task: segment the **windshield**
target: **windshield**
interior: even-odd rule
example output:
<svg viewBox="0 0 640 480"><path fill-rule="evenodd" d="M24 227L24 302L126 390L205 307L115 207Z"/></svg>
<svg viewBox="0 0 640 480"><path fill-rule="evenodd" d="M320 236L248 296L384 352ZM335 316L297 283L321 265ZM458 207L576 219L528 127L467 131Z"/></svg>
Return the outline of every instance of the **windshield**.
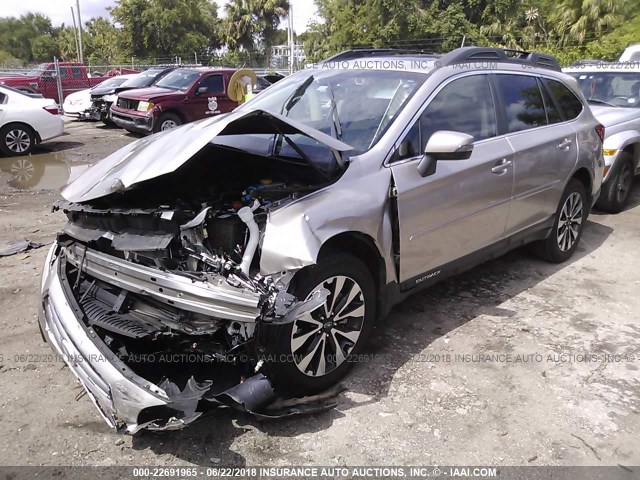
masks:
<svg viewBox="0 0 640 480"><path fill-rule="evenodd" d="M98 87L114 87L119 86L123 84L127 81L127 78L117 77L113 77L111 78L106 80L95 86Z"/></svg>
<svg viewBox="0 0 640 480"><path fill-rule="evenodd" d="M328 71L303 71L277 83L274 87L260 94L242 108L247 110L260 109L287 116L334 137L353 147L355 155L369 150L381 137L425 79L425 74L401 71L326 70Z"/></svg>
<svg viewBox="0 0 640 480"><path fill-rule="evenodd" d="M182 69L177 69L170 73L159 81L157 82L155 86L181 91L186 91L194 82L200 76L200 72L192 70Z"/></svg>
<svg viewBox="0 0 640 480"><path fill-rule="evenodd" d="M143 72L128 80L121 85L124 87L130 87L137 88L149 86L153 84L156 80L158 76L163 70L148 70Z"/></svg>
<svg viewBox="0 0 640 480"><path fill-rule="evenodd" d="M28 76L39 76L46 70L49 65L50 64L40 64L33 69L29 71Z"/></svg>
<svg viewBox="0 0 640 480"><path fill-rule="evenodd" d="M577 81L586 99L592 104L596 105L598 104L621 107L640 108L640 71L634 72L599 72L586 72L570 73Z"/></svg>

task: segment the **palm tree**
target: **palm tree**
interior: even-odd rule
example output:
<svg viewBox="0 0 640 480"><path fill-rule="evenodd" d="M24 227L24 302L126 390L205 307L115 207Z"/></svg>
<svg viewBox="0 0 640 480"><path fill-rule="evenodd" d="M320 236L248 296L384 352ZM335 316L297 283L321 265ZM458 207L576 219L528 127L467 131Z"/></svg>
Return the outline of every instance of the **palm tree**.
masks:
<svg viewBox="0 0 640 480"><path fill-rule="evenodd" d="M612 28L624 21L625 15L632 6L632 0L566 0L557 4L554 12L556 29L561 37L563 44L577 43L582 44L586 41L598 38Z"/></svg>
<svg viewBox="0 0 640 480"><path fill-rule="evenodd" d="M231 0L225 7L226 17L223 23L223 41L231 49L255 50L257 44L277 29L282 17L287 15L289 8L289 0Z"/></svg>
<svg viewBox="0 0 640 480"><path fill-rule="evenodd" d="M251 0L231 0L225 6L226 17L223 23L223 31L222 33L223 41L230 49L253 49L254 44L253 35L254 32Z"/></svg>

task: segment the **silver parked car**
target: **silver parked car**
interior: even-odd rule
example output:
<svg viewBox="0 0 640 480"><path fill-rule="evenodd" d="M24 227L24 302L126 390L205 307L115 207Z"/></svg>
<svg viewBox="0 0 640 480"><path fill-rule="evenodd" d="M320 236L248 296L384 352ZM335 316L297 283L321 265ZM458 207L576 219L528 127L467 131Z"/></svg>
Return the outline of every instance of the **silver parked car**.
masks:
<svg viewBox="0 0 640 480"><path fill-rule="evenodd" d="M561 73L554 57L524 53L515 58L498 49L467 47L440 57L398 56L340 59L289 76L231 113L138 140L98 163L62 191L67 202L56 206L69 218L48 256L42 278L42 336L63 356L110 426L130 432L181 428L212 407L225 405L268 416L289 415L300 411L273 412L267 407L276 394L304 394L322 391L339 380L363 351L377 318L384 317L392 306L414 291L531 241L542 258L559 263L573 255L603 179L602 128L592 116L575 81Z"/></svg>
<svg viewBox="0 0 640 480"><path fill-rule="evenodd" d="M576 65L563 71L576 78L596 119L605 126L606 132L603 147L605 166L605 173L601 194L595 207L609 212L617 213L623 210L627 203L633 186L634 176L640 174L640 64L636 61L612 63L602 62Z"/></svg>

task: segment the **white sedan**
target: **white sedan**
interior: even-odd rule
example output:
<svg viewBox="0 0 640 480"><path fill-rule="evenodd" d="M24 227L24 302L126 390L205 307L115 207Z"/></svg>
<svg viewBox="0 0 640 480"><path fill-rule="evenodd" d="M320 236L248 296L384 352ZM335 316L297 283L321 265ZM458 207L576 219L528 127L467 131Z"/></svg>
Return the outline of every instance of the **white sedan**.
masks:
<svg viewBox="0 0 640 480"><path fill-rule="evenodd" d="M56 102L52 99L38 98L4 86L0 86L0 152L7 156L26 155L30 153L35 145L42 142L59 136L64 133L64 123L60 116Z"/></svg>

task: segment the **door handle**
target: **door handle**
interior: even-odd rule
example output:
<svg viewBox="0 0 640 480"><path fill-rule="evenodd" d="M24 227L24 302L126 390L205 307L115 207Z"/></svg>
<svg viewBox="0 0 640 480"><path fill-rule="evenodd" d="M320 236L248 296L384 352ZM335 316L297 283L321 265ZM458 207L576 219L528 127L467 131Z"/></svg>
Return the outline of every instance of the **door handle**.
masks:
<svg viewBox="0 0 640 480"><path fill-rule="evenodd" d="M560 149L564 149L569 147L572 143L571 139L565 138L561 143L556 146Z"/></svg>
<svg viewBox="0 0 640 480"><path fill-rule="evenodd" d="M509 167L512 165L512 161L505 158L501 160L491 169L492 173L500 174L504 173L507 169Z"/></svg>

